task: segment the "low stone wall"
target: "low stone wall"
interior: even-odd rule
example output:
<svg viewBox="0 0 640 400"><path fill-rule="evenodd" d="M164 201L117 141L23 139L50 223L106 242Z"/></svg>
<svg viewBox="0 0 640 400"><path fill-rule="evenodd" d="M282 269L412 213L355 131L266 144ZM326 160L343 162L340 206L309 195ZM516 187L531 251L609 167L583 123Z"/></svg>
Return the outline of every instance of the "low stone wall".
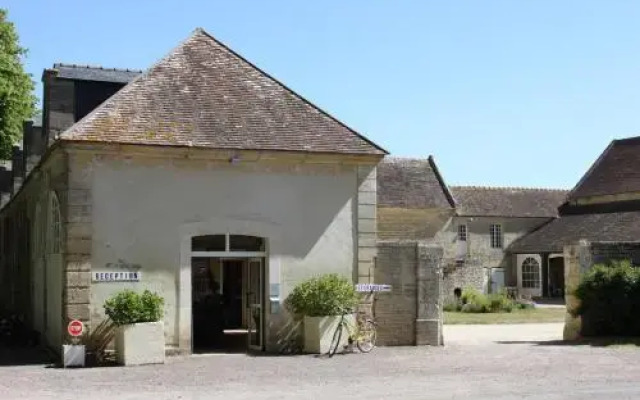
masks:
<svg viewBox="0 0 640 400"><path fill-rule="evenodd" d="M378 344L388 346L411 345L442 345L442 265L442 248L434 245L420 244L416 242L378 242L378 254L374 271L374 283L389 284L393 287L391 292L383 292L375 294L374 312L378 327Z"/></svg>

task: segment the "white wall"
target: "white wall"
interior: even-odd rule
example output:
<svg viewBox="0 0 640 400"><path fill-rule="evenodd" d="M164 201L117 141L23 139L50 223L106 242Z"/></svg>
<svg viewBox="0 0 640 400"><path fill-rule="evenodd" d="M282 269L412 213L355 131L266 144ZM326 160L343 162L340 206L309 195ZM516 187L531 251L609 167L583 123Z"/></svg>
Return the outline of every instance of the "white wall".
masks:
<svg viewBox="0 0 640 400"><path fill-rule="evenodd" d="M141 266L142 279L141 283L93 283L91 289L92 319L102 317L104 300L115 291L128 287L139 289L147 288L163 293L166 304L165 329L168 344L178 345L178 333L186 335L183 318L186 312L178 313L181 255L181 245L193 234L235 233L267 237L269 255L266 275L281 282L280 296L281 302L297 282L314 274L336 272L352 278L354 269L354 203L357 187L355 167L344 167L333 173L310 166L301 165L290 171L268 172L255 167L245 169L242 164L207 169L172 166L169 162L145 165L134 162L126 163L111 160L94 165L92 195L92 270L107 271L107 264L120 260ZM272 276L279 269L279 276Z"/></svg>

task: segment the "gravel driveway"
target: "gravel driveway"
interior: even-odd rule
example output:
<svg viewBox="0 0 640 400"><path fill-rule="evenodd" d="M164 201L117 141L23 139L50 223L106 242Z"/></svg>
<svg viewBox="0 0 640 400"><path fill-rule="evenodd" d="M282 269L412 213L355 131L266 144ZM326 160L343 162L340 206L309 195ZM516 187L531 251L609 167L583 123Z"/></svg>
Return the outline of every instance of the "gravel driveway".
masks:
<svg viewBox="0 0 640 400"><path fill-rule="evenodd" d="M0 399L76 399L107 400L219 399L279 399L378 399L385 398L408 399L574 399L578 400L640 398L640 387L636 382L640 372L640 351L635 347L605 348L559 345L555 341L548 344L501 344L493 342L476 345L452 344L439 348L378 348L368 355L339 355L330 360L311 356L279 357L236 355L215 355L169 358L166 365L122 368L118 367L69 370L46 368L40 365L0 367Z"/></svg>
<svg viewBox="0 0 640 400"><path fill-rule="evenodd" d="M507 324L485 325L444 325L443 335L445 344L468 345L489 344L491 343L528 342L551 341L562 340L564 323L529 323L527 324Z"/></svg>
<svg viewBox="0 0 640 400"><path fill-rule="evenodd" d="M0 399L34 400L39 399L143 400L186 399L278 399L379 399L383 398L408 399L580 399L640 399L640 387L636 382L640 372L640 347L600 347L563 345L556 340L562 332L562 324L522 324L518 325L465 325L445 327L446 346L438 348L424 347L377 348L370 354L338 355L332 359L309 356L281 357L237 355L211 355L169 358L166 365L122 368L118 367L69 370L46 368L42 365L0 366Z"/></svg>

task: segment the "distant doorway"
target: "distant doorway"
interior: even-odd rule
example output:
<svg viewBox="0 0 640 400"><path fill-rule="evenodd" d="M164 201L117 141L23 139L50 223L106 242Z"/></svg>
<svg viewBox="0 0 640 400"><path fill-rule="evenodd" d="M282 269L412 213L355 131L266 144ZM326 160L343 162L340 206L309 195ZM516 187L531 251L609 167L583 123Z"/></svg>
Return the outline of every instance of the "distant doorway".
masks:
<svg viewBox="0 0 640 400"><path fill-rule="evenodd" d="M564 297L565 280L564 277L564 259L561 255L556 257L550 257L548 267L548 283L549 297L556 298L560 298Z"/></svg>
<svg viewBox="0 0 640 400"><path fill-rule="evenodd" d="M202 246L205 241L221 240L208 236L194 238L192 256L192 343L194 353L211 352L245 352L249 349L263 351L264 323L264 251L263 239L255 238L245 242L246 251L229 251L229 242L224 245L225 251L209 250L211 245ZM226 235L225 241L233 240L234 235ZM245 236L242 238L254 238Z"/></svg>

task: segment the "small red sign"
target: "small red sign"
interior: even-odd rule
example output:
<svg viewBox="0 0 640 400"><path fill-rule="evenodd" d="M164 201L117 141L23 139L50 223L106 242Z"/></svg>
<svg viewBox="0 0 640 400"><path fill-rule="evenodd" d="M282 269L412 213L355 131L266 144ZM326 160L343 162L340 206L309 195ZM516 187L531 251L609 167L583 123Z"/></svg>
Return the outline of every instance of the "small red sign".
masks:
<svg viewBox="0 0 640 400"><path fill-rule="evenodd" d="M71 336L76 337L82 335L84 328L84 326L82 322L78 320L72 320L68 325L68 332Z"/></svg>

